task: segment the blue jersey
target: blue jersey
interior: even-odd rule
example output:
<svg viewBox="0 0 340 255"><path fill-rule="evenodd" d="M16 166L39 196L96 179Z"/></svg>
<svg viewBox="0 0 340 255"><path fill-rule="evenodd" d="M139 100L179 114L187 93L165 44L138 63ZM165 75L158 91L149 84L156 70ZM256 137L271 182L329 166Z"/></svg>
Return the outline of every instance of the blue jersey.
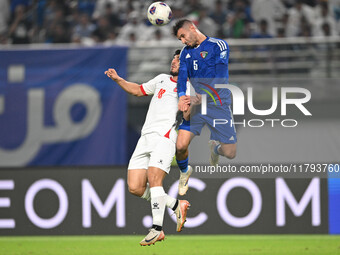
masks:
<svg viewBox="0 0 340 255"><path fill-rule="evenodd" d="M229 76L228 72L229 46L224 40L208 37L196 48L186 46L182 49L180 57L180 64L179 75L177 84L179 97L185 95L187 78L189 79L196 93L201 94L207 94L207 100L208 104L231 104L230 93L229 89L215 89L215 84L228 84L228 80Z"/></svg>

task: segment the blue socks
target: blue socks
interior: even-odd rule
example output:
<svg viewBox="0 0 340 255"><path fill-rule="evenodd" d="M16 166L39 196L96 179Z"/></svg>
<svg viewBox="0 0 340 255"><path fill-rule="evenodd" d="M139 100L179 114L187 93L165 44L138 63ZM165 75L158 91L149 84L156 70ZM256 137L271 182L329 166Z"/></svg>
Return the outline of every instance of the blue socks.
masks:
<svg viewBox="0 0 340 255"><path fill-rule="evenodd" d="M176 158L176 160L181 172L183 173L187 172L188 168L188 156L186 159L182 160L177 160Z"/></svg>
<svg viewBox="0 0 340 255"><path fill-rule="evenodd" d="M216 147L215 145L214 152L215 154L220 155L221 155L218 150L221 146L219 143Z"/></svg>

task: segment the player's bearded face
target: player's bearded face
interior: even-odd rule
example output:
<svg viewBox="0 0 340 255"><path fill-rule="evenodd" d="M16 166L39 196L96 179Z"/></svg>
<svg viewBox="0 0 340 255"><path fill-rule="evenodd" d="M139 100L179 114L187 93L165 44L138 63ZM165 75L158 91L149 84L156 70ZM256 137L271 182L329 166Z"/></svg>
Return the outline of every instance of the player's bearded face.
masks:
<svg viewBox="0 0 340 255"><path fill-rule="evenodd" d="M171 63L170 74L173 76L178 76L179 70L179 55L175 55Z"/></svg>
<svg viewBox="0 0 340 255"><path fill-rule="evenodd" d="M191 47L196 47L198 43L197 44L197 40L196 38L192 33L188 33L187 45Z"/></svg>

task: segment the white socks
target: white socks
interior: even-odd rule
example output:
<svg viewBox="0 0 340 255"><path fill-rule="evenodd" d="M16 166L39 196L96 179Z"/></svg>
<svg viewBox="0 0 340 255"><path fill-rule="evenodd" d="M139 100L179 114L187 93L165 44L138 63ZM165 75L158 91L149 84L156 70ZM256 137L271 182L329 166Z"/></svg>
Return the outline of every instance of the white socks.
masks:
<svg viewBox="0 0 340 255"><path fill-rule="evenodd" d="M174 198L166 194L166 206L171 209L173 209L174 205L175 206L177 199Z"/></svg>
<svg viewBox="0 0 340 255"><path fill-rule="evenodd" d="M174 210L174 206L176 205L177 199L174 198L166 194L162 186L158 186L156 187L150 188L148 182L144 194L140 197L148 201L152 200L151 201L151 205L153 220L153 225L159 226L162 227L163 223L164 216L165 206Z"/></svg>
<svg viewBox="0 0 340 255"><path fill-rule="evenodd" d="M153 225L159 226L162 227L163 223L165 207L167 202L167 196L162 186L156 186L158 187L154 187L150 188L151 198L151 205L153 221Z"/></svg>
<svg viewBox="0 0 340 255"><path fill-rule="evenodd" d="M141 197L142 198L148 201L152 200L151 199L151 197L149 184L148 182L144 193Z"/></svg>
<svg viewBox="0 0 340 255"><path fill-rule="evenodd" d="M167 207L172 209L174 206L177 200L177 199L174 198L170 196L165 193L166 197L166 205ZM149 201L151 200L151 194L149 184L148 182L144 193L141 197L141 198L146 200Z"/></svg>

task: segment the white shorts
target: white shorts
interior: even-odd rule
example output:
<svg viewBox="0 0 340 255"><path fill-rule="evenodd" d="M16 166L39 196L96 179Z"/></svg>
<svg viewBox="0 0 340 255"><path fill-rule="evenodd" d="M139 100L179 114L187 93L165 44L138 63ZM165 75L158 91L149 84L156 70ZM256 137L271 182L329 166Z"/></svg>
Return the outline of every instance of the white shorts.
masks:
<svg viewBox="0 0 340 255"><path fill-rule="evenodd" d="M169 173L172 161L175 154L176 148L175 143L171 140L169 138L163 137L155 133L154 133L141 136L138 142L134 152L131 158L128 166L128 170L133 169L147 169L150 167L156 167L161 169L167 173Z"/></svg>

